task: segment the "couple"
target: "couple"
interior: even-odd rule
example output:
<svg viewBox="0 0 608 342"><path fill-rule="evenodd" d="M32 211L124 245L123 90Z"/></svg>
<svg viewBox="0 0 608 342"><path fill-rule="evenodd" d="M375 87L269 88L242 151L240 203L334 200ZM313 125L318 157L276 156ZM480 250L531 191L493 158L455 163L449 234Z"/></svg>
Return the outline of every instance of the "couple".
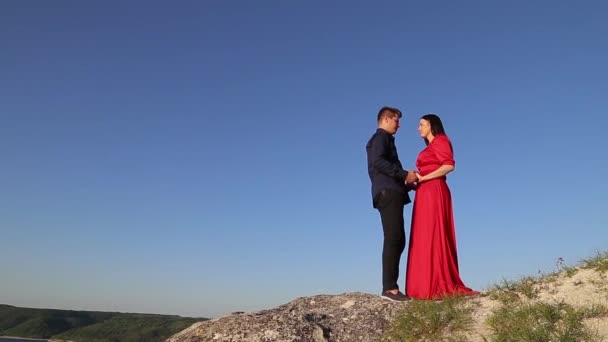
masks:
<svg viewBox="0 0 608 342"><path fill-rule="evenodd" d="M437 115L428 114L421 117L418 129L427 146L419 153L416 163L417 172L404 170L398 156L393 136L400 127L399 123L402 113L397 108L383 107L377 115L378 128L367 143L368 172L371 180L373 201L373 205L380 213L384 234L382 258L383 298L395 301L405 301L411 298L420 299L438 299L452 295L474 295L480 293L466 287L459 276L451 197L445 175L454 170L455 164L451 142L445 133L441 120ZM411 189L416 191L412 218L405 291L406 295L399 290L398 281L400 259L405 247L405 236L403 210L405 205L411 202L408 193Z"/></svg>

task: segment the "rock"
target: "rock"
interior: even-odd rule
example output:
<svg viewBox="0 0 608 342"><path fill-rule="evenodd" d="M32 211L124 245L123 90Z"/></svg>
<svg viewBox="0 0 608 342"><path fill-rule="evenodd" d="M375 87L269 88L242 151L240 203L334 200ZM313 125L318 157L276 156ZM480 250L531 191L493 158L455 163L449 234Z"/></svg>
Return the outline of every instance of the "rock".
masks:
<svg viewBox="0 0 608 342"><path fill-rule="evenodd" d="M382 333L395 316L407 303L392 302L381 299L379 296L357 292L334 295L321 295L299 298L273 309L250 313L241 313L198 323L183 331L169 338L167 342L200 342L204 341L225 342L288 342L297 341L302 342L377 341L382 337Z"/></svg>

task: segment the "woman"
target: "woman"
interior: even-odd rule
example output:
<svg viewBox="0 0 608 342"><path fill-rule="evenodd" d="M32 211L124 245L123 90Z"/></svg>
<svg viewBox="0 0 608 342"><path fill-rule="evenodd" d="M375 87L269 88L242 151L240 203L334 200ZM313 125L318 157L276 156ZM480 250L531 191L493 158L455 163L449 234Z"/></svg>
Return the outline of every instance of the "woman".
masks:
<svg viewBox="0 0 608 342"><path fill-rule="evenodd" d="M421 118L418 129L421 136L425 140L427 147L419 153L416 163L418 171L418 181L413 209L406 281L406 294L412 298L419 299L438 299L451 295L474 295L480 293L466 287L459 276L451 194L446 182L446 174L454 170L454 164L452 145L445 132L440 118L434 114L427 114Z"/></svg>

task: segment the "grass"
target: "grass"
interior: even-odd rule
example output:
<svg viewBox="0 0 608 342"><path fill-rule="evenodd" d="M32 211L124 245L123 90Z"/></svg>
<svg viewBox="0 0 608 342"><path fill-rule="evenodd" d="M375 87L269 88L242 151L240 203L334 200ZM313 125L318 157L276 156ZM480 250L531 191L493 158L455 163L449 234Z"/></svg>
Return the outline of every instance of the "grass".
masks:
<svg viewBox="0 0 608 342"><path fill-rule="evenodd" d="M540 280L526 275L517 281L509 281L503 278L502 282L494 285L487 291L491 299L498 300L501 302L506 303L519 299L519 293L527 298L533 299L538 297L539 289L537 285L539 284Z"/></svg>
<svg viewBox="0 0 608 342"><path fill-rule="evenodd" d="M572 278L578 271L580 269L573 267L568 267L565 269L565 273L568 278Z"/></svg>
<svg viewBox="0 0 608 342"><path fill-rule="evenodd" d="M602 252L597 252L595 256L587 259L583 259L581 263L581 268L586 269L593 269L601 273L605 273L608 269L608 251L604 251Z"/></svg>
<svg viewBox="0 0 608 342"><path fill-rule="evenodd" d="M599 252L593 257L580 261L578 267L574 266L567 266L561 257L556 260L556 271L548 274L543 274L539 271L539 277L525 276L516 281L510 281L503 278L502 282L494 285L487 291L491 298L505 304L518 299L522 296L529 299L536 299L541 290L545 288L542 284L554 283L558 280L560 275L571 278L581 269L593 269L601 273L608 271L608 251Z"/></svg>
<svg viewBox="0 0 608 342"><path fill-rule="evenodd" d="M561 257L559 257L556 262L556 264L557 272L550 274L556 277L561 273L565 274L566 277L570 278L575 275L578 271L579 270L577 267L567 266L565 263L564 259Z"/></svg>
<svg viewBox="0 0 608 342"><path fill-rule="evenodd" d="M447 297L440 301L411 301L392 323L384 337L384 341L401 341L405 342L416 341L466 341L465 334L472 329L473 321L472 316L473 308L470 301L467 301L465 297L451 296L453 297Z"/></svg>
<svg viewBox="0 0 608 342"><path fill-rule="evenodd" d="M571 342L583 341L588 342L602 341L598 334L585 326L584 319L596 317L604 317L608 312L605 306L594 306L587 308L575 308L565 303L551 304L539 302L515 305L504 305L495 310L486 322L491 331L490 340L494 342L548 342L552 341Z"/></svg>
<svg viewBox="0 0 608 342"><path fill-rule="evenodd" d="M561 283L570 282L575 286L592 285L598 288L598 292L607 293L608 250L581 261L575 266L567 266L562 258L557 259L555 272L534 276L525 276L515 281L505 279L486 290L485 296L498 302L485 321L474 322L473 315L479 301L461 297L450 297L440 301L411 301L387 329L383 341L469 341L472 335L477 335L485 341L500 342L594 342L603 340L598 331L593 329L594 322L588 319L608 319L608 306L599 303L608 299L598 296L594 304L583 306L573 306L564 302L542 302L540 294L556 294ZM579 279L568 280L582 269L591 269L601 274L598 279L593 278L583 281ZM472 330L482 327L480 331Z"/></svg>
<svg viewBox="0 0 608 342"><path fill-rule="evenodd" d="M605 305L597 304L593 304L593 305L580 309L585 318L590 318L607 317L608 315L608 309Z"/></svg>
<svg viewBox="0 0 608 342"><path fill-rule="evenodd" d="M608 307L598 304L582 307L574 307L563 302L555 304L540 302L536 301L541 290L547 290L551 293L548 285L558 283L560 275L571 279L581 269L592 269L601 273L608 271L608 252L598 252L596 256L580 261L577 267L567 266L562 258L558 258L556 265L557 271L549 274L541 275L535 278L527 276L513 282L505 280L487 290L490 298L500 302L500 306L494 310L485 322L491 333L489 341L498 342L524 341L545 342L553 341L568 342L576 342L581 341L590 342L603 340L598 335L584 324L584 320L592 318L608 317ZM578 281L573 285L581 286L582 282ZM591 280L597 282L600 286L601 281Z"/></svg>

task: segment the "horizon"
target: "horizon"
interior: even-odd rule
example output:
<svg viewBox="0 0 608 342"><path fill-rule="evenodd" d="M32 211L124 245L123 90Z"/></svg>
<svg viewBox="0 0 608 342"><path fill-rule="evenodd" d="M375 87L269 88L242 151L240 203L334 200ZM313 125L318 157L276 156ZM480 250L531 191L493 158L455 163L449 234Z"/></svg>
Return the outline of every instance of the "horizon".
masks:
<svg viewBox="0 0 608 342"><path fill-rule="evenodd" d="M105 311L95 310L83 309L85 310L77 309L54 308L52 307L34 307L18 306L10 304L4 303L0 303L0 306L4 305L7 306L24 309L45 310L69 311L84 312L95 312L114 313L123 314L148 315L171 316L175 316L185 318L201 318L206 319L211 317L189 317L177 315L165 314L161 313L143 312L133 312L111 311Z"/></svg>
<svg viewBox="0 0 608 342"><path fill-rule="evenodd" d="M6 44L0 59L0 150L2 157L0 232L3 240L0 250L0 301L19 307L55 307L61 310L132 312L213 318L237 311L259 311L310 295L352 292L381 293L382 229L377 211L372 208L364 145L376 129L376 114L382 106L395 106L404 113L395 141L404 169L411 169L424 145L416 130L421 114L438 113L454 148L456 169L447 176L453 202L460 273L465 284L479 291L503 279L554 270L558 257L570 264L608 248L606 224L608 154L603 139L608 101L602 89L608 89L606 2L563 4L518 1L507 4L384 2L372 4L310 1L305 3L262 2L199 3L52 2L32 5L10 0L0 4L0 39ZM403 289L412 205L405 206L406 248L401 260L399 284Z"/></svg>
<svg viewBox="0 0 608 342"><path fill-rule="evenodd" d="M64 308L42 307L32 307L20 306L4 303L0 303L0 307L2 305L26 309L49 310L89 312L101 312L108 313L131 314L153 315L168 316L175 316L183 318L215 319L225 315L230 315L231 313L227 312L223 315L217 316L184 316L175 314L171 314L152 312L141 312L119 311L109 311L90 309L76 309ZM556 259L554 267L552 270L541 270L536 274L523 274L516 279L509 279L503 278L488 286L488 288L484 288L480 290L488 290L495 285L502 285L501 282L506 280L510 282L521 280L522 278L530 276L535 277L540 277L545 276L551 272L563 272L565 267L579 267L583 260L592 258L601 253L607 253L608 251L598 251L594 255L590 255L584 258L580 259L575 263L566 263L560 258ZM346 293L359 292L361 291L353 291L351 292L338 293L330 294L322 293L310 295L312 296L319 295L342 295ZM295 297L283 303L279 303L274 307L281 305L286 304L299 298L310 296L298 296L300 297ZM246 313L250 313L270 309L275 307L258 308L258 310L246 311Z"/></svg>

